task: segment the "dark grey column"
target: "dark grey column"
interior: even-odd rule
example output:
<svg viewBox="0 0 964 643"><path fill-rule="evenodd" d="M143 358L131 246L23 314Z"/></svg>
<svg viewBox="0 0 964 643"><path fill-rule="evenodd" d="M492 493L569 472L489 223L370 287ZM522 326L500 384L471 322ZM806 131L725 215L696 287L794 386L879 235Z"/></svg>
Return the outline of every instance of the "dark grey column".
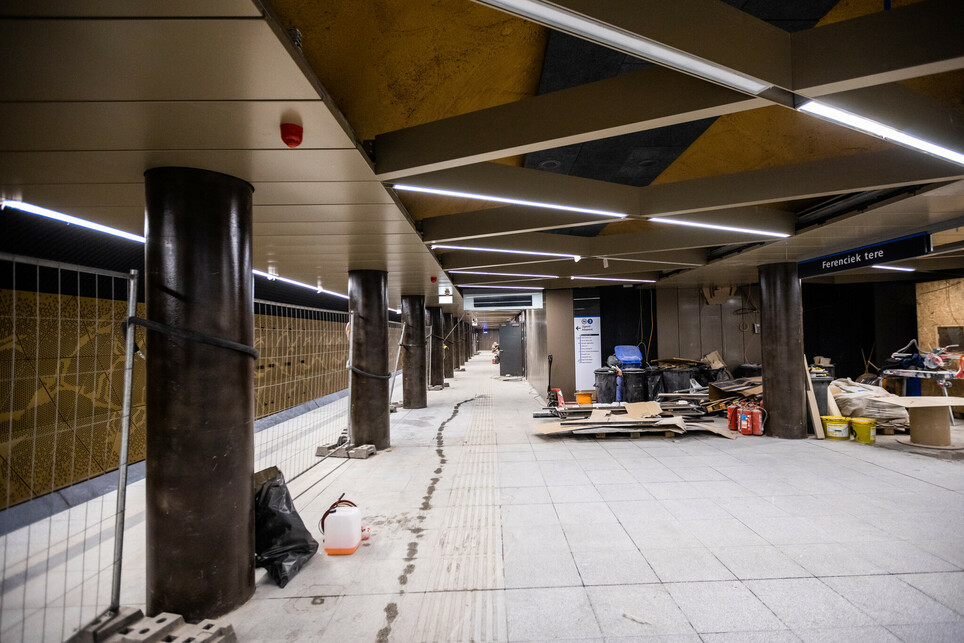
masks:
<svg viewBox="0 0 964 643"><path fill-rule="evenodd" d="M461 371L464 363L464 340L463 336L464 330L464 326L460 320L455 320L455 330L453 334L453 342L455 350L456 366Z"/></svg>
<svg viewBox="0 0 964 643"><path fill-rule="evenodd" d="M762 351L763 383L766 408L768 416L765 429L768 434L782 438L806 438L807 432L805 389L805 367L803 357L803 335L801 290L796 263L775 263L759 266L759 275L762 294L761 317L762 333L761 337Z"/></svg>
<svg viewBox="0 0 964 643"><path fill-rule="evenodd" d="M352 440L356 445L373 444L379 451L390 446L389 425L389 379L387 273L379 270L349 270L349 311L354 313L352 334L351 434Z"/></svg>
<svg viewBox="0 0 964 643"><path fill-rule="evenodd" d="M427 386L426 367L425 316L424 295L404 295L401 301L402 319L406 329L405 336L402 341L403 387L403 408L409 409L427 407Z"/></svg>
<svg viewBox="0 0 964 643"><path fill-rule="evenodd" d="M443 313L444 322L443 327L445 331L441 334L445 337L444 368L444 378L454 378L455 357L454 352L453 333L453 315L450 313Z"/></svg>
<svg viewBox="0 0 964 643"><path fill-rule="evenodd" d="M473 347L473 342L475 331L474 327L469 322L466 327L467 332L465 339L466 361L472 358L474 354Z"/></svg>
<svg viewBox="0 0 964 643"><path fill-rule="evenodd" d="M254 592L253 404L253 356L155 331L147 331L150 358L146 365L146 415L147 439L146 484L146 563L148 615L172 611L192 622L223 615L247 601ZM236 177L193 168L161 167L145 172L146 202L145 289L147 318L156 323L253 346L252 186Z"/></svg>
<svg viewBox="0 0 964 643"><path fill-rule="evenodd" d="M440 307L435 306L426 308L430 313L432 323L431 350L431 362L429 374L429 382L430 386L443 386L444 382L444 356L443 345L444 329L443 314Z"/></svg>

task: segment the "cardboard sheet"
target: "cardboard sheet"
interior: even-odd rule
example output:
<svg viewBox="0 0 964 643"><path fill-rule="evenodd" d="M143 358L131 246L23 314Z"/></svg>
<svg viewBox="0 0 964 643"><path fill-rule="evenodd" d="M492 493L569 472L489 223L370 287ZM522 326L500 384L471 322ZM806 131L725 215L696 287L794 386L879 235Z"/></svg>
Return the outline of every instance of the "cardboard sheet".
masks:
<svg viewBox="0 0 964 643"><path fill-rule="evenodd" d="M647 402L625 403L626 414L629 418L640 419L657 416L662 412L661 405L654 401Z"/></svg>
<svg viewBox="0 0 964 643"><path fill-rule="evenodd" d="M910 409L917 408L935 407L960 406L964 405L964 398L960 397L926 396L919 396L917 397L898 397L876 398L876 401L895 405Z"/></svg>
<svg viewBox="0 0 964 643"><path fill-rule="evenodd" d="M712 382L708 384L710 401L738 395L743 397L747 397L753 395L762 395L763 391L762 380L761 376L738 379Z"/></svg>

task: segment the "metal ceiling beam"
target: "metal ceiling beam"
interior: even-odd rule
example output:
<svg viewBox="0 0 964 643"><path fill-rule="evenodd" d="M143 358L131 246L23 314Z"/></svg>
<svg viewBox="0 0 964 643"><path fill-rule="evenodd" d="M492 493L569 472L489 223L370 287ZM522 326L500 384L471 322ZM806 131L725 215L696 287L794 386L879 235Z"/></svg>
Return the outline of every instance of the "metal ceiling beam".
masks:
<svg viewBox="0 0 964 643"><path fill-rule="evenodd" d="M526 232L534 232L593 225L610 222L595 216L512 205L508 206L422 219L420 222L425 243L444 243Z"/></svg>
<svg viewBox="0 0 964 643"><path fill-rule="evenodd" d="M497 163L482 163L429 173L399 181L408 185L484 195L509 197L518 199L631 214L636 214L638 209L637 188L608 182L540 171ZM614 219L600 216L598 222L608 222Z"/></svg>
<svg viewBox="0 0 964 643"><path fill-rule="evenodd" d="M639 189L640 214L644 216L665 216L769 203L858 191L952 180L964 178L964 166L959 165L904 148L745 172L649 186Z"/></svg>
<svg viewBox="0 0 964 643"><path fill-rule="evenodd" d="M376 173L380 179L390 181L456 166L470 164L647 130L742 111L770 104L766 99L750 96L667 69L653 66L639 71L474 112L378 135L375 139Z"/></svg>
<svg viewBox="0 0 964 643"><path fill-rule="evenodd" d="M959 0L929 0L911 5L795 33L790 36L793 55L793 91L812 97L960 69L964 66L964 14Z"/></svg>

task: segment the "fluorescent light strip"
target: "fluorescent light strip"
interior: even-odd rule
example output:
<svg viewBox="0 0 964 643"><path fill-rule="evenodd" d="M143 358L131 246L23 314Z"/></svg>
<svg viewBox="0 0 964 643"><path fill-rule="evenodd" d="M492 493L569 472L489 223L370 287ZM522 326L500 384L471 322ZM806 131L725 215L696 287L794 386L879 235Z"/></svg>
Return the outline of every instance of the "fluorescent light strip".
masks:
<svg viewBox="0 0 964 643"><path fill-rule="evenodd" d="M395 184L394 188L398 190L472 199L550 209L618 218L624 218L628 215L623 213L542 202L532 201L489 195L485 195L440 189L413 186L402 184Z"/></svg>
<svg viewBox="0 0 964 643"><path fill-rule="evenodd" d="M31 204L18 201L5 200L0 203L0 208L4 209L9 208L59 221L130 240L142 243L146 241L144 237L123 231L118 229L68 215Z"/></svg>
<svg viewBox="0 0 964 643"><path fill-rule="evenodd" d="M604 259L611 261L622 261L631 262L648 263L681 266L702 267L704 264L669 261L664 261L641 259L637 259L614 257L609 256L605 257L601 256L595 258Z"/></svg>
<svg viewBox="0 0 964 643"><path fill-rule="evenodd" d="M494 276L517 277L546 278L559 278L555 275L535 274L519 273L508 273L492 272L478 271L456 270L448 270L448 274L460 274L481 275Z"/></svg>
<svg viewBox="0 0 964 643"><path fill-rule="evenodd" d="M572 276L570 280L582 280L605 281L625 282L632 283L655 283L655 280L640 279L620 278L601 277L579 276Z"/></svg>
<svg viewBox="0 0 964 643"><path fill-rule="evenodd" d="M345 299L349 299L348 296L340 293L320 288L301 282L287 278L257 270L252 270L253 274L263 277L271 281L278 281L301 287L320 293L331 295Z"/></svg>
<svg viewBox="0 0 964 643"><path fill-rule="evenodd" d="M880 137L895 143L922 151L959 164L964 165L964 154L915 137L883 124L861 116L814 101L809 101L798 107L799 111L809 113L859 131Z"/></svg>
<svg viewBox="0 0 964 643"><path fill-rule="evenodd" d="M582 258L580 255L535 251L505 249L478 247L461 246L441 244L432 244L430 249L443 249L473 251L501 253L517 254L566 258L570 258L577 262Z"/></svg>
<svg viewBox="0 0 964 643"><path fill-rule="evenodd" d="M573 12L535 0L476 0L476 1L595 42L620 51L751 94L756 95L771 87L768 83L635 34L630 33Z"/></svg>
<svg viewBox="0 0 964 643"><path fill-rule="evenodd" d="M890 270L894 271L909 272L915 272L915 268L901 267L895 266L875 265L870 266L876 269Z"/></svg>
<svg viewBox="0 0 964 643"><path fill-rule="evenodd" d="M455 284L457 287L466 289L477 288L499 289L506 290L544 290L544 287L528 286L517 286L513 285L507 286L489 285L467 284Z"/></svg>
<svg viewBox="0 0 964 643"><path fill-rule="evenodd" d="M650 217L647 221L669 224L709 229L725 231L745 233L771 237L784 238L789 237L789 234L769 231L719 225L679 220L672 218Z"/></svg>

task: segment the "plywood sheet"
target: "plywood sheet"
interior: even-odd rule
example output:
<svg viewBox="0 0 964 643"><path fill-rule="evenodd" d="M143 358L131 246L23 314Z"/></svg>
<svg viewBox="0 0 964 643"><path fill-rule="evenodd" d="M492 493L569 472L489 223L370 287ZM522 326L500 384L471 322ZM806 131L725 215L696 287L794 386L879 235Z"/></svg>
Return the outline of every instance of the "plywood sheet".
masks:
<svg viewBox="0 0 964 643"><path fill-rule="evenodd" d="M960 397L925 396L919 397L898 397L874 398L877 401L904 407L909 409L918 408L960 406L964 405L964 398Z"/></svg>

